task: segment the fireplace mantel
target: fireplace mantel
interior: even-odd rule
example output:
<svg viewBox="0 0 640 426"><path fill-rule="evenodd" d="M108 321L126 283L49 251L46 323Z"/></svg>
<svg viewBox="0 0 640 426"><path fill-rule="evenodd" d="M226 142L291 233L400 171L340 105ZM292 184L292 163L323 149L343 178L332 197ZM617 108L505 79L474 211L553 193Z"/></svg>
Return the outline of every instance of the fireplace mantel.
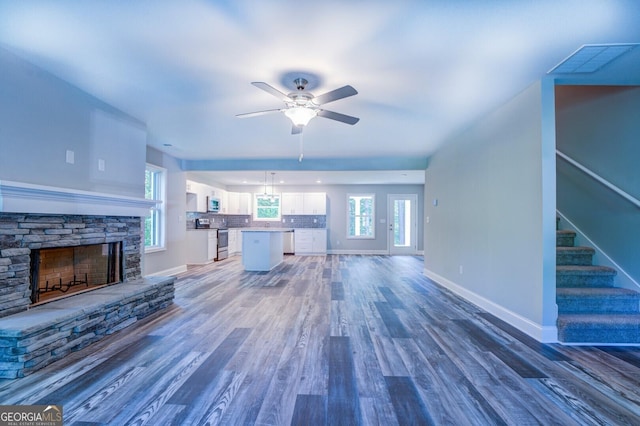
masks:
<svg viewBox="0 0 640 426"><path fill-rule="evenodd" d="M126 216L134 216L143 217L148 216L151 208L156 206L159 202L154 200L87 191L46 186L4 180L0 180L0 213L17 213L95 215Z"/></svg>

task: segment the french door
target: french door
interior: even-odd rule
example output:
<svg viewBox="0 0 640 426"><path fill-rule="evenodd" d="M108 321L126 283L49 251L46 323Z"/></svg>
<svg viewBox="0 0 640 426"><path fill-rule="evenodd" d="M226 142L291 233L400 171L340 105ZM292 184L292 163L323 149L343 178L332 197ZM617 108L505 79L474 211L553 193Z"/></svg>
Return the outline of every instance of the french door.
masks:
<svg viewBox="0 0 640 426"><path fill-rule="evenodd" d="M388 194L388 215L389 221L388 225L389 235L388 241L389 251L390 255L411 255L417 253L417 194Z"/></svg>

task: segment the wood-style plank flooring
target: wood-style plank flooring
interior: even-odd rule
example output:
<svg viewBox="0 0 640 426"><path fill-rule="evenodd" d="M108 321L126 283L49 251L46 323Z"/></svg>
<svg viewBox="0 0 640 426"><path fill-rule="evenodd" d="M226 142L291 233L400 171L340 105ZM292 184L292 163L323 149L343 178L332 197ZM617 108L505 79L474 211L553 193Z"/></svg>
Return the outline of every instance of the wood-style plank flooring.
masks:
<svg viewBox="0 0 640 426"><path fill-rule="evenodd" d="M245 272L238 257L202 267L194 267L177 278L175 305L23 379L0 381L0 404L62 404L66 425L197 425L201 424L248 425L425 425L640 424L640 348L567 347L541 344L438 286L422 275L422 257L349 256L332 255L324 257L285 257L285 262L270 273Z"/></svg>

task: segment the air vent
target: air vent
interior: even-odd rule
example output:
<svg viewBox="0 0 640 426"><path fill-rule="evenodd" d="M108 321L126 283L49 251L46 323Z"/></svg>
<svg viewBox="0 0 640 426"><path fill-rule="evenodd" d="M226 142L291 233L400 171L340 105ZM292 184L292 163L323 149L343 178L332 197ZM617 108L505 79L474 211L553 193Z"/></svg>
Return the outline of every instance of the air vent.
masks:
<svg viewBox="0 0 640 426"><path fill-rule="evenodd" d="M555 73L591 73L600 69L617 58L621 56L637 46L637 44L604 44L602 45L585 45L581 47L575 52L549 71L548 74Z"/></svg>

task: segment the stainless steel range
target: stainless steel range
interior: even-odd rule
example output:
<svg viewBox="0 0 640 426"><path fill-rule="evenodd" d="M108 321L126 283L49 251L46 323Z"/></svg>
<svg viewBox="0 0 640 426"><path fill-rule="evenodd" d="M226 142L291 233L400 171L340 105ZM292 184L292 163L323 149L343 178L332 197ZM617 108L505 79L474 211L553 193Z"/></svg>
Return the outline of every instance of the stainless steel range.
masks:
<svg viewBox="0 0 640 426"><path fill-rule="evenodd" d="M226 259L228 256L228 229L220 229L220 227L217 231L217 256L216 260L218 261Z"/></svg>

